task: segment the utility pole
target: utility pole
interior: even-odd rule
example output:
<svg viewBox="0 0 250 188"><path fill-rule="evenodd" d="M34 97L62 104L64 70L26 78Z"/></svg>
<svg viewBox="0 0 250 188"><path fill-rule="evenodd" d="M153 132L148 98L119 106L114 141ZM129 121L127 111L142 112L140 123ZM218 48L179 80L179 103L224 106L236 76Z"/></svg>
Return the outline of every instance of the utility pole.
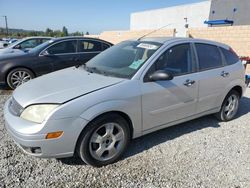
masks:
<svg viewBox="0 0 250 188"><path fill-rule="evenodd" d="M5 18L6 29L6 33L7 37L9 32L8 31L8 27L7 16L2 16Z"/></svg>

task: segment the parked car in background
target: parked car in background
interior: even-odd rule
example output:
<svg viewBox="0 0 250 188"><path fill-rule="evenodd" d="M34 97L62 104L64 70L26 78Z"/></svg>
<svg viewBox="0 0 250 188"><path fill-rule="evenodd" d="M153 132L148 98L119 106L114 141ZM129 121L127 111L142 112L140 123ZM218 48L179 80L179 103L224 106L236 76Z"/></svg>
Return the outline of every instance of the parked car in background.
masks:
<svg viewBox="0 0 250 188"><path fill-rule="evenodd" d="M0 57L2 54L13 53L22 53L31 49L51 39L51 37L29 37L21 40L8 45L6 48L2 49L0 49Z"/></svg>
<svg viewBox="0 0 250 188"><path fill-rule="evenodd" d="M238 57L229 46L215 42L203 40L183 38L143 38L145 39L126 41L114 46L100 54L79 68L70 68L55 72L33 80L20 86L15 90L11 99L5 104L4 113L7 131L23 150L28 154L39 157L70 157L76 154L86 163L95 166L103 166L117 161L122 155L131 139L150 133L154 131L209 114L215 114L220 121L229 121L236 117L239 106L239 101L244 93L246 87L245 83L244 68Z"/></svg>
<svg viewBox="0 0 250 188"><path fill-rule="evenodd" d="M19 40L14 38L9 40L9 45L14 43L18 41Z"/></svg>
<svg viewBox="0 0 250 188"><path fill-rule="evenodd" d="M55 71L69 67L74 66L85 63L98 54L113 45L108 42L102 40L90 38L78 37L64 37L62 38L58 38L52 39L44 43L25 53L21 53L7 54L0 56L0 83L7 83L10 88L14 89L18 86L27 81L33 78Z"/></svg>

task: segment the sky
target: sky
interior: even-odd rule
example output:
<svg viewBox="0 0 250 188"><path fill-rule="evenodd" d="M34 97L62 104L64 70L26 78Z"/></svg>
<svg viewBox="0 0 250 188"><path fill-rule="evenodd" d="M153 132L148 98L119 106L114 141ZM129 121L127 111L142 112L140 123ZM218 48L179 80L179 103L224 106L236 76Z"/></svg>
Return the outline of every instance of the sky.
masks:
<svg viewBox="0 0 250 188"><path fill-rule="evenodd" d="M134 12L143 11L152 9L163 8L182 4L199 2L203 0L121 0L71 0L40 0L42 1L34 0L0 0L0 27L5 27L5 23L3 15L7 15L9 28L13 28L45 31L46 28L50 28L54 30L59 29L61 30L63 26L66 26L70 32L80 31L86 33L87 31L91 34L97 34L103 31L112 30L129 30L130 24L130 14Z"/></svg>

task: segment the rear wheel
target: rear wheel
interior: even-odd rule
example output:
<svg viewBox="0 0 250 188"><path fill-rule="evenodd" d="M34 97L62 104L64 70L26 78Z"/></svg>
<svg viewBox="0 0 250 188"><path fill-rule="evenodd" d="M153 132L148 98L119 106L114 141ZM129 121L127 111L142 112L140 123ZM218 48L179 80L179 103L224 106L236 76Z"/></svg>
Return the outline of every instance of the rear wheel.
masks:
<svg viewBox="0 0 250 188"><path fill-rule="evenodd" d="M121 156L124 152L129 142L130 138L130 133L128 124L126 120L118 114L112 113L113 114L108 114L100 117L90 123L86 130L82 134L79 139L77 148L77 152L80 158L86 163L90 165L99 167L113 163L117 161Z"/></svg>
<svg viewBox="0 0 250 188"><path fill-rule="evenodd" d="M24 83L34 78L34 74L29 70L25 68L18 68L14 69L8 73L7 78L7 83L10 88L14 89Z"/></svg>
<svg viewBox="0 0 250 188"><path fill-rule="evenodd" d="M238 92L234 90L232 90L227 96L224 101L221 108L220 112L217 113L216 116L219 120L224 121L229 121L233 119L236 115L238 111L239 106L239 102L240 96Z"/></svg>

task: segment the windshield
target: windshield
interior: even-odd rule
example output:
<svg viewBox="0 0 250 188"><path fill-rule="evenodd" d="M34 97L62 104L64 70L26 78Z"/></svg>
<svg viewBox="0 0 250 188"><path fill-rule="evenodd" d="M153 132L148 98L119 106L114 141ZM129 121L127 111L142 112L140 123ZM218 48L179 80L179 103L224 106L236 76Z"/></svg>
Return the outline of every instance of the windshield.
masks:
<svg viewBox="0 0 250 188"><path fill-rule="evenodd" d="M90 72L95 72L95 73L108 75L123 78L131 78L140 68L157 50L161 45L160 43L152 42L130 41L125 41L114 46L106 50L92 59L86 64L85 69Z"/></svg>

